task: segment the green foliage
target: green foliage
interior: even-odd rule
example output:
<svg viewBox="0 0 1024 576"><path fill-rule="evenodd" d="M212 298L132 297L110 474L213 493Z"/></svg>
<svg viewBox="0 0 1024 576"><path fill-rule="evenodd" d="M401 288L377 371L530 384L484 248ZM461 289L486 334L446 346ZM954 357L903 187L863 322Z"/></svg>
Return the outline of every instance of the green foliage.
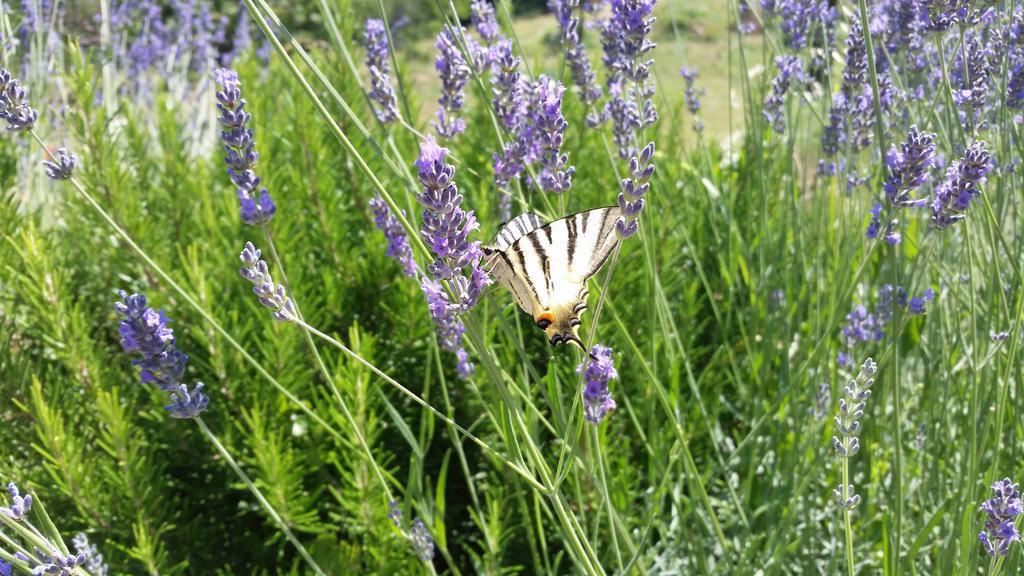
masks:
<svg viewBox="0 0 1024 576"><path fill-rule="evenodd" d="M842 320L856 304L876 305L880 286L899 282L913 295L933 286L940 294L925 317L898 316L882 340L857 348L858 361L871 354L882 367L863 420L862 452L849 464L862 501L853 516L855 559L862 573L974 574L988 562L975 540L983 518L976 510L995 477L1021 478L1020 363L1016 330L1005 342L987 336L1020 325L1022 305L1019 171L995 172L965 223L947 235L910 216L899 252L863 238L867 211L885 175L875 149L854 156L869 184L847 194L844 181L814 173L824 95L790 96L787 134L775 135L759 116L766 80L748 73L746 42L729 48L730 63L708 62L713 87L737 78L747 124L725 146L692 132L678 94L660 91L657 167L638 236L623 243L620 257L591 283L591 311L603 296L601 316L585 315L583 329L616 351L615 412L597 428L581 420L579 353L550 347L504 291L494 288L466 318L476 375L460 381L453 355L441 348L418 285L389 257L366 202L378 192L360 159L418 227L417 183L409 170L420 139L411 129L375 125L361 90L366 83L325 31L320 8L303 4L284 24L319 41L301 43L369 132L368 136L304 66L301 73L360 156L345 148L279 54L266 65L249 53L237 65L256 134L260 175L280 209L266 230L243 226L216 140L210 79L154 80L148 94L126 91L105 106L100 54L71 45L51 84L33 86L33 97L65 100L62 116L44 107L40 133L79 154L78 182L181 290L140 257L71 185L39 179L33 141L16 137L0 138L0 215L0 477L31 485L63 532L87 532L116 574L312 574L284 526L327 574L444 572L500 574L569 573L838 573L845 569L843 525L830 493L841 478L830 445L835 400L814 413L821 384L836 398L851 374L836 362ZM142 292L171 318L178 347L190 355L186 382L204 381L212 405L202 419L253 482L241 479L194 421L171 421L162 408L166 396L138 383L137 369L121 349L113 305L117 289ZM586 111L571 92L565 99L566 150L577 169L571 193L556 199L523 189L523 203L550 218L614 202L625 165L610 148L609 128L585 128ZM499 225L490 161L498 143L486 79L468 85L467 131L450 144L459 188L482 223L475 237L487 242ZM245 241L255 242L321 338L272 319L236 272ZM713 8L669 4L653 57L676 66L674 44L729 34L724 27L695 31ZM432 57L402 52L399 66L416 129L430 131L416 111L433 112L436 94L420 86L415 68ZM911 105L908 113L943 135L942 153L953 159L960 151L955 110ZM377 2L330 2L346 42ZM992 143L1000 160L1016 157L1016 130L1002 110ZM410 8L415 33L433 37L443 3ZM417 559L410 537L418 517L438 547L432 564ZM558 74L562 63L540 59L534 72ZM1022 568L1016 547L1001 568L1011 574ZM384 2L389 15L401 13L403 3ZM346 43L358 67L362 50ZM551 29L523 31L555 39Z"/></svg>

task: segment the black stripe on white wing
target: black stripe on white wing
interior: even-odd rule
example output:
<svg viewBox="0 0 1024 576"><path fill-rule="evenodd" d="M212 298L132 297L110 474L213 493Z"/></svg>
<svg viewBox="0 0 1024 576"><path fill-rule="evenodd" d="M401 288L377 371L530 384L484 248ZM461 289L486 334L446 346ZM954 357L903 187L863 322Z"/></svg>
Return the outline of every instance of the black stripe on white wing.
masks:
<svg viewBox="0 0 1024 576"><path fill-rule="evenodd" d="M503 251L509 248L513 243L527 234L543 226L544 222L539 215L531 213L524 213L503 225L499 230L495 237L492 247L494 249Z"/></svg>
<svg viewBox="0 0 1024 576"><path fill-rule="evenodd" d="M557 316L576 316L583 310L579 305L586 298L585 281L597 272L611 253L618 241L614 231L615 221L619 218L620 210L615 206L578 213L536 228L537 215L527 214L516 218L500 231L494 245L487 249L490 273L512 292L520 306L528 313L536 317L547 310ZM518 235L516 239L504 246L507 240Z"/></svg>

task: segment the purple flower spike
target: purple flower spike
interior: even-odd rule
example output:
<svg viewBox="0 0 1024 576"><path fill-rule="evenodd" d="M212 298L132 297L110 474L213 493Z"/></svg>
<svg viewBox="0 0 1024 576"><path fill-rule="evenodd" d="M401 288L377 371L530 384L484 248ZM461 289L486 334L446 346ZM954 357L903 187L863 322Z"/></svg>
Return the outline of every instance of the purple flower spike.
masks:
<svg viewBox="0 0 1024 576"><path fill-rule="evenodd" d="M48 177L54 180L66 180L70 178L77 164L77 156L73 153L69 153L67 149L63 148L59 148L55 156L53 156L53 161L45 160L43 162L44 169Z"/></svg>
<svg viewBox="0 0 1024 576"><path fill-rule="evenodd" d="M803 63L799 56L778 56L775 61L778 73L772 81L772 88L770 93L765 97L763 110L762 114L776 133L783 134L787 125L783 111L786 94L793 80L801 84L805 79Z"/></svg>
<svg viewBox="0 0 1024 576"><path fill-rule="evenodd" d="M695 132L699 133L703 131L704 126L702 121L698 115L701 107L701 99L705 93L704 87L699 90L695 88L695 83L698 73L696 69L686 67L682 67L679 72L684 79L686 85L684 97L688 111L693 115L692 126Z"/></svg>
<svg viewBox="0 0 1024 576"><path fill-rule="evenodd" d="M596 81L596 74L593 70L580 35L580 19L572 14L574 9L579 6L579 0L554 0L550 5L559 23L561 33L560 38L561 43L574 85L579 89L579 96L581 100L588 108L593 105L601 98L602 90Z"/></svg>
<svg viewBox="0 0 1024 576"><path fill-rule="evenodd" d="M937 188L931 205L932 211L932 222L938 229L944 229L964 219L966 211L973 199L981 194L979 187L985 183L987 174L993 166L993 160L983 141L975 141L966 150L963 157L954 162L947 170L945 181Z"/></svg>
<svg viewBox="0 0 1024 576"><path fill-rule="evenodd" d="M190 393L186 384L180 384L176 390L170 394L171 404L164 407L173 418L184 419L194 418L198 416L207 409L209 401L209 397L205 395L201 391L204 385L201 382L196 384Z"/></svg>
<svg viewBox="0 0 1024 576"><path fill-rule="evenodd" d="M617 407L611 396L608 386L610 380L618 377L611 355L613 351L609 348L601 345L594 345L590 354L590 358L584 360L577 368L577 374L585 374L585 385L582 393L584 404L584 418L593 424L598 424L602 422L608 413Z"/></svg>
<svg viewBox="0 0 1024 576"><path fill-rule="evenodd" d="M368 202L374 213L376 227L383 232L387 240L386 255L394 259L400 263L406 276L413 277L417 274L417 267L404 229L385 202L378 195Z"/></svg>
<svg viewBox="0 0 1024 576"><path fill-rule="evenodd" d="M141 367L140 378L143 384L152 383L162 390L170 392L173 404L165 408L176 418L189 418L197 416L207 408L209 399L200 393L203 384L197 384L191 396L187 392L187 385L181 383L188 357L176 348L173 332L166 324L170 321L162 312L147 306L146 297L141 294L128 294L123 291L118 291L122 300L115 303L115 309L123 318L119 328L125 352L138 356L132 363Z"/></svg>
<svg viewBox="0 0 1024 576"><path fill-rule="evenodd" d="M6 69L0 69L0 120L5 121L7 130L11 132L17 132L29 130L33 127L38 118L38 112L30 106L27 88L20 86L19 81L13 78Z"/></svg>
<svg viewBox="0 0 1024 576"><path fill-rule="evenodd" d="M266 261L261 258L261 251L250 242L246 242L240 257L242 264L239 274L253 285L253 291L259 299L260 304L272 311L275 319L284 322L291 322L297 320L298 316L294 303L288 296L285 287L280 284L275 283Z"/></svg>
<svg viewBox="0 0 1024 576"><path fill-rule="evenodd" d="M565 168L568 161L568 155L560 151L567 123L562 114L562 98L565 88L560 83L545 76L540 76L535 93L536 110L535 115L535 126L542 151L541 159L543 168L540 177L540 188L546 192L560 194L570 190L572 183L572 177L575 171L574 167Z"/></svg>
<svg viewBox="0 0 1024 576"><path fill-rule="evenodd" d="M924 315L927 311L927 304L933 301L935 296L935 291L931 288L927 288L922 294L921 296L916 296L910 299L908 307L908 312L911 316Z"/></svg>
<svg viewBox="0 0 1024 576"><path fill-rule="evenodd" d="M655 87L649 79L652 60L645 56L656 46L648 37L656 20L652 15L655 0L611 0L611 15L601 26L601 41L604 52L602 60L607 70L607 82L610 99L600 113L594 112L587 116L587 124L593 127L611 118L613 126L613 138L619 150L620 157L626 159L636 154L634 144L636 132L645 127L653 125L659 117L652 99Z"/></svg>
<svg viewBox="0 0 1024 576"><path fill-rule="evenodd" d="M471 22L487 45L491 45L497 40L500 34L500 28L496 18L494 6L485 0L473 0L471 3Z"/></svg>
<svg viewBox="0 0 1024 576"><path fill-rule="evenodd" d="M176 388L183 376L187 364L188 356L175 348L175 340L172 329L168 327L169 320L162 311L148 307L144 294L128 294L123 291L118 291L122 300L115 303L114 308L123 318L119 325L122 347L125 352L139 356L132 363L140 368L140 379L143 384L152 383L162 390L168 391Z"/></svg>
<svg viewBox="0 0 1024 576"><path fill-rule="evenodd" d="M638 156L631 157L629 165L630 177L622 181L620 194L618 196L618 204L621 210L621 216L616 222L616 233L621 240L636 233L638 229L638 219L644 207L644 197L650 188L649 181L654 172L655 168L651 162L655 149L654 142L647 144Z"/></svg>
<svg viewBox="0 0 1024 576"><path fill-rule="evenodd" d="M253 170L258 159L253 132L248 126L251 116L244 109L246 102L241 96L241 86L236 72L222 68L216 72L217 81L223 89L216 93L218 114L218 119L222 127L221 136L225 152L225 162L228 166L227 172L237 190L242 221L250 225L263 225L270 221L276 212L276 206L266 189L260 186L261 180Z"/></svg>
<svg viewBox="0 0 1024 576"><path fill-rule="evenodd" d="M1021 536L1015 524L1016 518L1024 511L1018 485L1008 478L993 483L991 487L995 493L994 497L984 502L980 508L987 516L983 530L979 533L978 538L986 552L993 557L1003 557L1008 554L1010 545L1014 542L1021 542Z"/></svg>
<svg viewBox="0 0 1024 576"><path fill-rule="evenodd" d="M366 51L366 65L370 73L371 81L370 99L378 105L373 109L376 116L380 122L386 124L398 119L397 99L389 77L389 46L387 33L383 21L378 19L367 19L364 26L363 40Z"/></svg>
<svg viewBox="0 0 1024 576"><path fill-rule="evenodd" d="M460 51L455 34L449 26L445 25L438 37L435 45L440 52L435 61L435 67L440 76L442 87L442 94L439 100L440 107L437 113L437 120L433 123L439 136L449 139L464 131L465 123L458 115L464 104L464 89L471 76L471 69Z"/></svg>
<svg viewBox="0 0 1024 576"><path fill-rule="evenodd" d="M424 208L421 232L424 240L431 248L436 258L427 268L433 278L424 278L421 285L444 347L458 355L460 376L466 378L472 374L472 368L461 345L461 338L465 329L458 315L471 309L479 299L484 288L490 284L490 279L481 267L480 261L483 254L478 241L470 241L469 236L478 226L474 213L462 209L463 196L459 193L454 181L455 167L445 162L447 150L439 146L431 135L421 145L421 153L415 164L424 191L415 197ZM445 281L454 298L442 286L441 281Z"/></svg>
<svg viewBox="0 0 1024 576"><path fill-rule="evenodd" d="M17 486L14 482L9 482L7 489L8 493L11 499L11 503L10 507L0 507L0 513L15 520L23 520L32 508L33 499L31 495L26 495L22 497Z"/></svg>
<svg viewBox="0 0 1024 576"><path fill-rule="evenodd" d="M912 126L908 132L907 139L898 149L894 143L886 157L886 164L891 175L883 186L891 206L895 208L920 207L927 204L927 199L916 199L911 196L912 192L924 183L934 162L935 152L934 140L935 134L922 133L917 130L916 126Z"/></svg>

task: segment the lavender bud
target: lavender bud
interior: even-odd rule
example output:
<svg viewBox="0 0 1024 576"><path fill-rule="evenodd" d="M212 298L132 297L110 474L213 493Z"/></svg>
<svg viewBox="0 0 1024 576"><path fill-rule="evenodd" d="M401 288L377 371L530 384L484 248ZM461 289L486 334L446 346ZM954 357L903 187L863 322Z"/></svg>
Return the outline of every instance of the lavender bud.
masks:
<svg viewBox="0 0 1024 576"><path fill-rule="evenodd" d="M44 169L48 177L54 180L66 180L70 178L76 166L77 160L77 155L70 153L64 148L59 148L55 157L52 158L56 161L44 160L43 163Z"/></svg>

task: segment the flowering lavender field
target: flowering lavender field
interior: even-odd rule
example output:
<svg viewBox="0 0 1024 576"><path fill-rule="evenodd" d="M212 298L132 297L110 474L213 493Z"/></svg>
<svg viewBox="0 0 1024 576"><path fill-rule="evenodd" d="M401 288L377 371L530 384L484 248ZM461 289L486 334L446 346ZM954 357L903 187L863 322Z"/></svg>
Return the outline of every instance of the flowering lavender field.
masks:
<svg viewBox="0 0 1024 576"><path fill-rule="evenodd" d="M102 0L95 5L29 0L0 11L0 410L0 574L146 574L1017 574L1024 571L1018 527L1024 459L1018 326L1024 310L1020 164L1024 110L1024 8L1012 3L912 0L549 1L545 10L513 2L434 3Z"/></svg>

